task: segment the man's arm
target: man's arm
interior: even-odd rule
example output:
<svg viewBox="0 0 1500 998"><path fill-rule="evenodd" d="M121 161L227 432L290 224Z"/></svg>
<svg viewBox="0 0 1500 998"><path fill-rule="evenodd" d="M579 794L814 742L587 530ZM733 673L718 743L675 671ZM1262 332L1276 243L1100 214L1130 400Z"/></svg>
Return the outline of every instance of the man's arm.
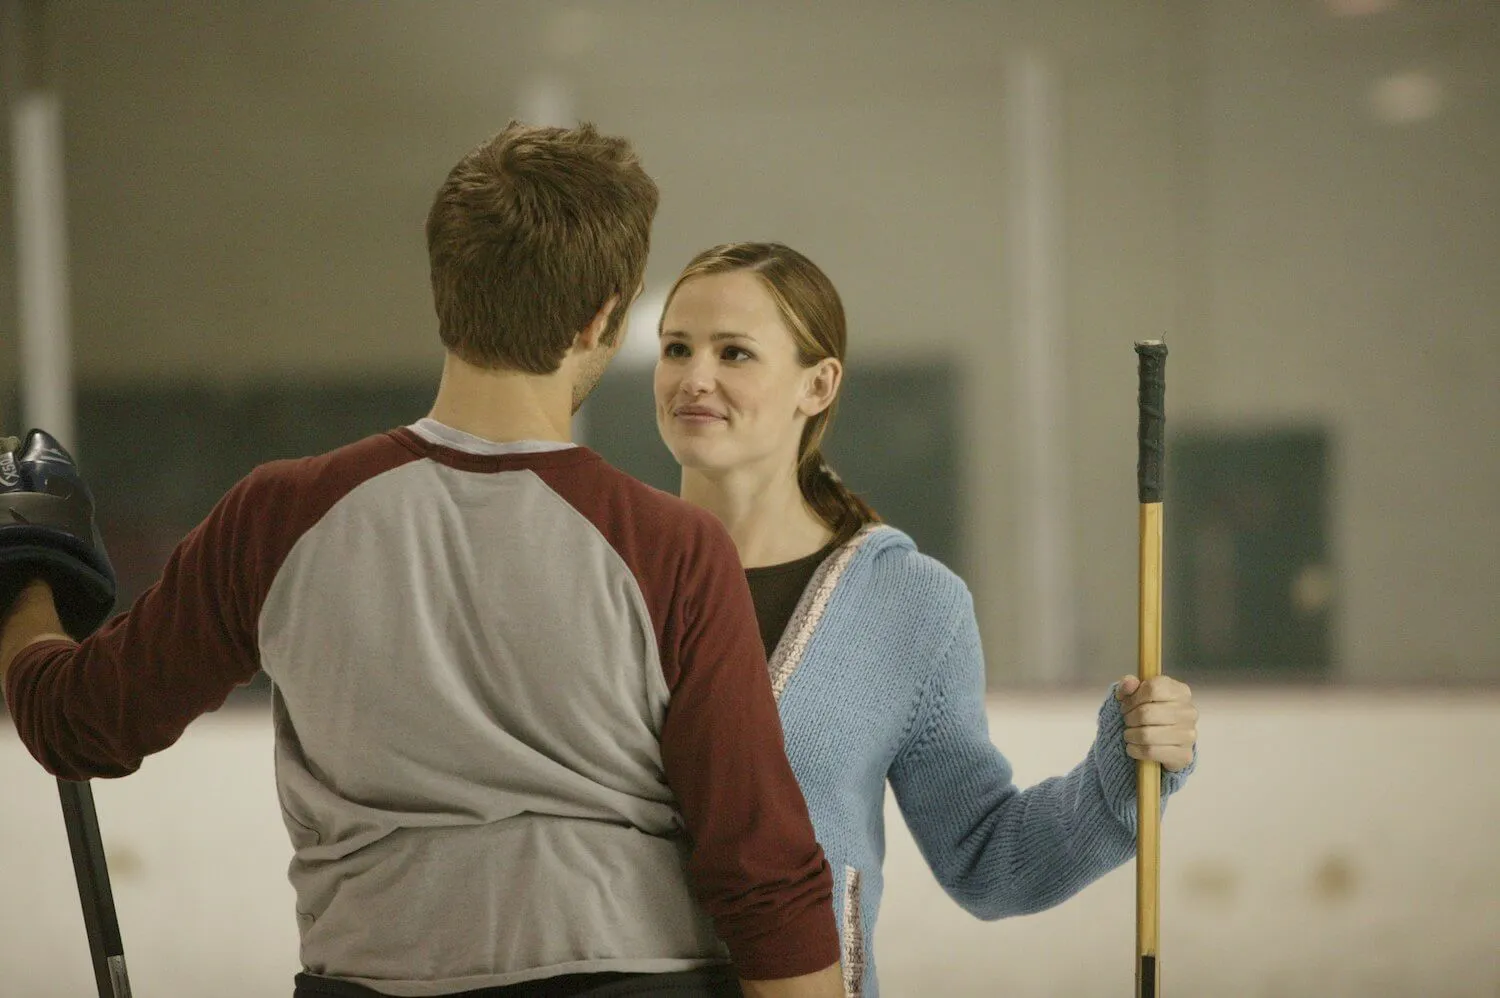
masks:
<svg viewBox="0 0 1500 998"><path fill-rule="evenodd" d="M259 507L250 476L235 486L175 549L158 579L129 608L77 643L36 640L66 617L66 611L30 588L5 628L6 651L5 696L18 733L32 755L53 775L70 780L122 777L137 770L145 757L174 743L193 719L222 705L234 687L252 678L259 664L253 622L262 588L250 562L256 553L257 535L242 528Z"/></svg>
<svg viewBox="0 0 1500 998"><path fill-rule="evenodd" d="M73 641L66 634L57 613L51 588L45 581L37 580L26 585L0 623L0 686L2 686L12 663L20 652L30 645L47 640Z"/></svg>
<svg viewBox="0 0 1500 998"><path fill-rule="evenodd" d="M679 590L679 619L665 663L671 696L661 736L665 774L680 807L692 847L687 868L696 895L728 948L747 995L759 998L843 998L839 948L832 903L832 874L815 836L803 795L786 757L783 736L747 582L729 536L715 523L705 526Z"/></svg>

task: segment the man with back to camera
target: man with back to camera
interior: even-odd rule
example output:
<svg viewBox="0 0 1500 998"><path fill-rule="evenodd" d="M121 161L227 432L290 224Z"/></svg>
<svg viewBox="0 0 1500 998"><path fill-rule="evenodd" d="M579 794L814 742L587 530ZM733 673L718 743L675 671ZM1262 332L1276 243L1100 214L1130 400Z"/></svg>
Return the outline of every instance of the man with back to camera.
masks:
<svg viewBox="0 0 1500 998"><path fill-rule="evenodd" d="M571 440L571 419L618 349L627 308L641 286L659 193L627 142L595 131L512 125L462 158L438 192L427 221L432 286L446 362L430 416L316 457L262 464L232 488L174 551L157 583L114 619L115 577L93 521L93 499L67 452L42 430L0 445L0 678L21 739L50 773L71 780L128 775L262 668L272 679L277 787L291 843L302 961L296 996L722 996L829 998L842 995L828 868L786 757L749 592L734 547L716 519L628 477Z"/></svg>

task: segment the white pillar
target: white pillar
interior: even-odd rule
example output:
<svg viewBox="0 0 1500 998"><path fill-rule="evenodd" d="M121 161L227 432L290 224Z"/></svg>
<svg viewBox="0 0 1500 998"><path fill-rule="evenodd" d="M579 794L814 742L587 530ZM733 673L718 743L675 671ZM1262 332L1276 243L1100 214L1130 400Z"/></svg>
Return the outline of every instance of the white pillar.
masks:
<svg viewBox="0 0 1500 998"><path fill-rule="evenodd" d="M1078 675L1075 597L1072 580L1063 358L1063 264L1060 243L1061 168L1058 153L1061 124L1056 79L1046 59L1034 53L1020 53L1009 68L1006 91L1010 109L1006 146L1009 162L1008 251L1016 398L1016 478L1012 494L1018 513L1018 562L1014 579L1020 641L1016 663L1024 676L1035 682L1064 682Z"/></svg>
<svg viewBox="0 0 1500 998"><path fill-rule="evenodd" d="M541 74L527 81L523 86L518 103L518 118L526 124L569 128L577 125L575 104L572 90L560 77L549 74Z"/></svg>
<svg viewBox="0 0 1500 998"><path fill-rule="evenodd" d="M41 89L20 93L14 105L11 118L20 350L22 432L33 426L47 429L77 456L78 442L75 434L65 204L65 187L61 100L53 93Z"/></svg>

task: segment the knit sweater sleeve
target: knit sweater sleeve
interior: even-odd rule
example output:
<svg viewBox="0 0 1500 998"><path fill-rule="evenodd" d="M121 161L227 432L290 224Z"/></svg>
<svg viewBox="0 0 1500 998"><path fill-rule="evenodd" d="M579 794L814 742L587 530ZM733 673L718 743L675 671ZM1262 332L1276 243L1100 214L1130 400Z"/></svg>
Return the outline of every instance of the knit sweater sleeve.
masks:
<svg viewBox="0 0 1500 998"><path fill-rule="evenodd" d="M1134 853L1136 818L1135 766L1124 750L1123 719L1112 692L1100 709L1096 739L1083 760L1065 775L1050 778L1023 790L1015 784L1011 765L990 739L985 709L983 659L971 601L965 591L952 636L927 680L909 733L889 773L896 799L923 855L944 889L971 914L987 920L1042 911L1061 903L1129 859ZM1190 769L1163 776L1163 803L1186 780Z"/></svg>

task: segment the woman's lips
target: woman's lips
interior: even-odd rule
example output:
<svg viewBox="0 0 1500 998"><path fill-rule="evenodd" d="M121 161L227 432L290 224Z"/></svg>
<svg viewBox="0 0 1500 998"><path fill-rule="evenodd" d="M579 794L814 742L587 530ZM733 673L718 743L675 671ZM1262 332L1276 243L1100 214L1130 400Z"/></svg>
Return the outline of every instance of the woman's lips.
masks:
<svg viewBox="0 0 1500 998"><path fill-rule="evenodd" d="M676 409L673 414L676 419L689 423L698 424L707 424L722 421L726 418L719 413L707 408L699 406L684 406Z"/></svg>

